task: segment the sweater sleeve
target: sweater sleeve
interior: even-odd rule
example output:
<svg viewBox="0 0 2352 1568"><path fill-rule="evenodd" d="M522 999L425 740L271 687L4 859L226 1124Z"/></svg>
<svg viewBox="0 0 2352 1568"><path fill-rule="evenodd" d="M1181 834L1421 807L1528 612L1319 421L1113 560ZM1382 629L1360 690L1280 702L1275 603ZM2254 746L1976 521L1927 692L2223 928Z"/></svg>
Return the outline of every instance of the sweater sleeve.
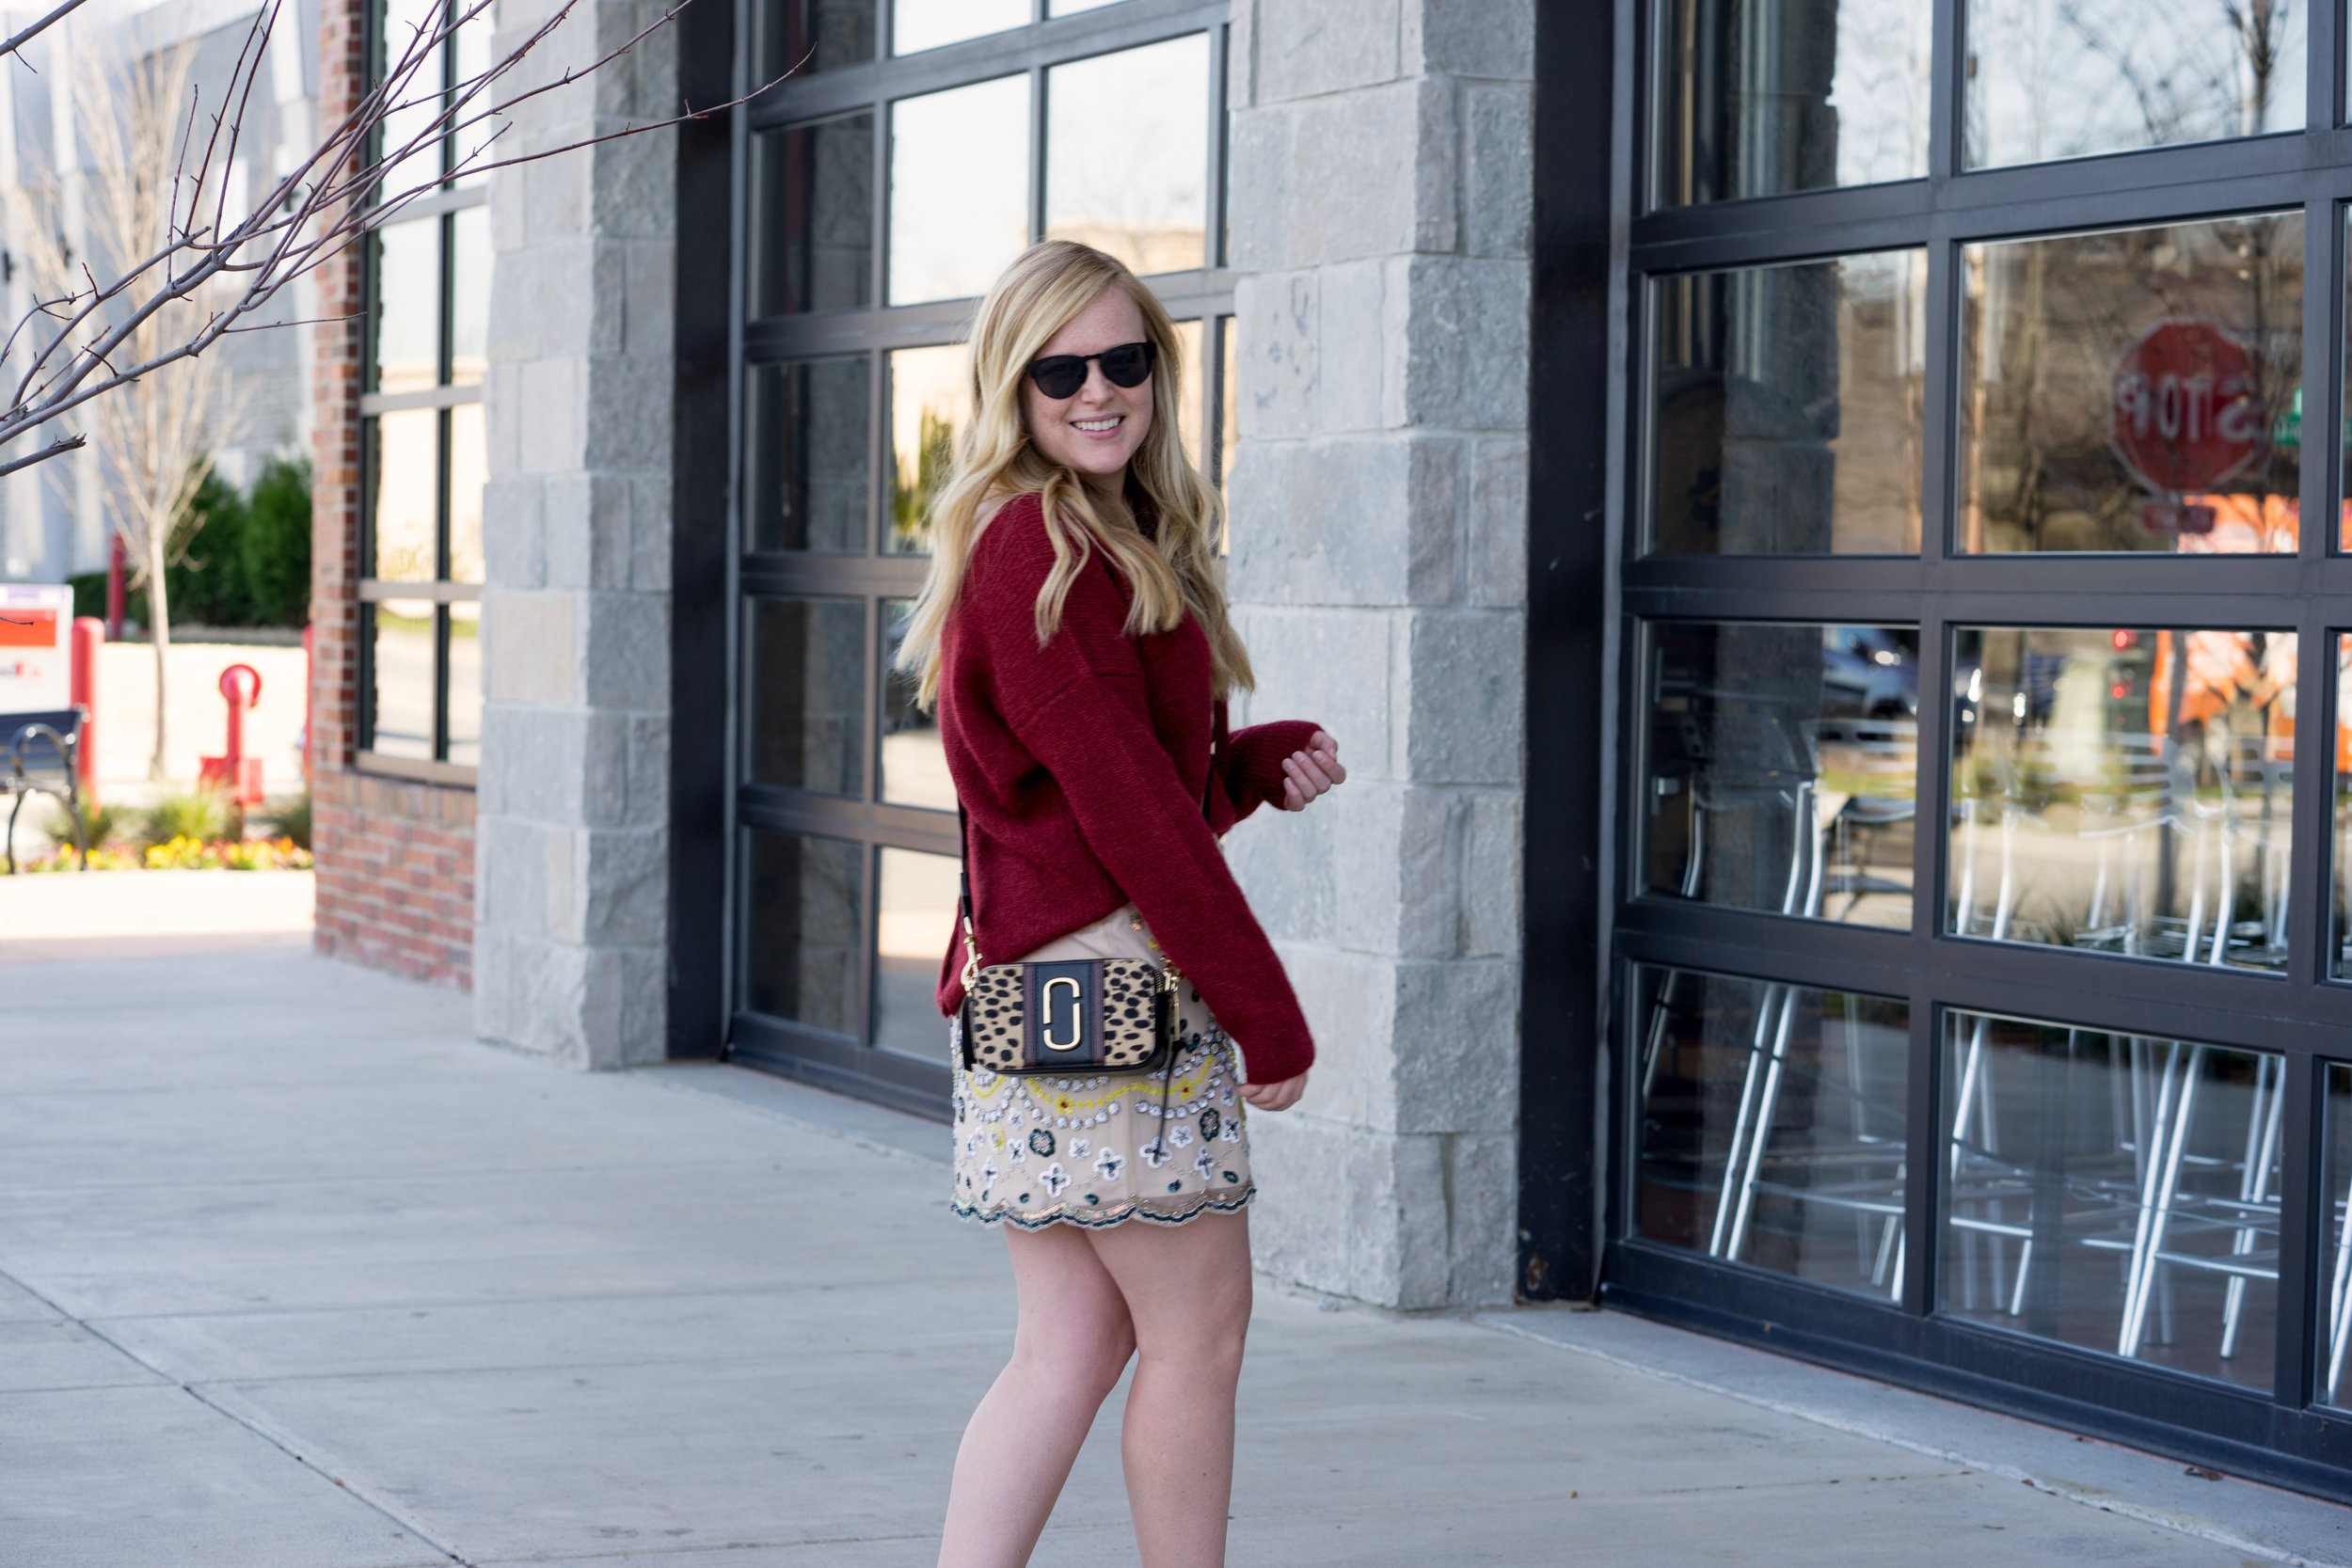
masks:
<svg viewBox="0 0 2352 1568"><path fill-rule="evenodd" d="M1150 925L1162 948L1240 1045L1251 1080L1275 1083L1306 1071L1314 1055L1311 1033L1281 965L1234 880L1207 822L1152 729L1146 709L1144 675L1135 647L1122 631L1127 608L1115 578L1099 557L1077 575L1055 636L1041 648L1034 630L1035 595L1052 563L1040 529L1006 528L1002 517L982 536L960 611L983 647L999 712L1022 744L1051 775L1092 852Z"/></svg>
<svg viewBox="0 0 2352 1568"><path fill-rule="evenodd" d="M1309 721L1282 721L1249 726L1230 734L1216 761L1223 793L1231 807L1230 816L1216 825L1219 833L1247 817L1261 806L1279 807L1283 801L1286 778L1281 763L1295 752L1305 751L1320 726Z"/></svg>

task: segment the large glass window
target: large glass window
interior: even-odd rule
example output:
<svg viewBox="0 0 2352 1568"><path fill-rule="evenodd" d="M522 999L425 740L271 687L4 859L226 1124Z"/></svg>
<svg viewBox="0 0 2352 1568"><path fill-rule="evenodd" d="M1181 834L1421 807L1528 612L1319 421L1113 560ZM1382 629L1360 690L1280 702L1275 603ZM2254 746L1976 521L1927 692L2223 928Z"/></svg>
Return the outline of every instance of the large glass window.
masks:
<svg viewBox="0 0 2352 1568"><path fill-rule="evenodd" d="M1970 551L2159 550L2188 554L2294 552L2297 535L2300 448L2277 440L2280 418L2298 404L2301 370L2303 224L2299 213L1967 247L1961 409L1959 548Z"/></svg>
<svg viewBox="0 0 2352 1568"><path fill-rule="evenodd" d="M1653 626L1648 685L1648 749L1645 792L1645 889L1653 895L1819 919L1905 927L1911 920L1919 666L1917 631L1899 626L1663 623Z"/></svg>
<svg viewBox="0 0 2352 1568"><path fill-rule="evenodd" d="M1637 1222L1643 1235L1677 1247L1844 1289L1899 1296L1904 1266L1908 1009L1901 1000L1776 984L1698 971L1644 968L1639 974L1636 1066L1641 1111Z"/></svg>
<svg viewBox="0 0 2352 1568"><path fill-rule="evenodd" d="M1665 553L1909 553L1919 548L1924 406L1926 257L1909 250L1825 261L1678 276L1655 284L1650 367L1652 548Z"/></svg>
<svg viewBox="0 0 2352 1568"><path fill-rule="evenodd" d="M1947 1014L1944 1052L1950 1173L1943 1222L1943 1307L1957 1316L2206 1377L2269 1387L2274 1369L2280 1220L2279 1165L2285 1063L2276 1053L1960 1011Z"/></svg>
<svg viewBox="0 0 2352 1568"><path fill-rule="evenodd" d="M369 307L362 371L362 708L358 762L363 768L451 783L469 782L479 760L481 691L479 625L486 446L480 390L486 363L491 247L485 182L457 171L465 151L446 137L421 144L388 175L389 188L441 181L364 243ZM412 83L424 104L394 118L382 134L387 151L405 147L432 124L431 91L486 63L487 14L445 42ZM379 74L409 49L420 25L441 26L458 8L394 3L375 13L373 70Z"/></svg>
<svg viewBox="0 0 2352 1568"><path fill-rule="evenodd" d="M2296 1484L2351 1472L2342 1429L2352 1397L2352 144L2342 136L2340 75L2311 57L2347 50L2341 6L2174 0L1644 0L1640 167L1618 188L1622 381L1605 404L1568 328L1538 348L1531 391L1529 929L1581 930L1588 879L1608 878L1604 941L1528 955L1531 995L1604 992L1612 1022L1604 1289L1770 1343L1785 1326L1873 1376L1913 1366L1927 1386L1991 1380L2015 1407L2128 1440L2161 1424L2177 1453ZM1544 1171L1522 1187L1528 1280L1576 1252L1578 1217ZM1581 1126L1590 1078L1544 1105L1532 1076L1527 1126ZM1589 778L1609 801L1597 824L1561 829ZM1559 62L1537 88L1565 102L1595 82Z"/></svg>
<svg viewBox="0 0 2352 1568"><path fill-rule="evenodd" d="M1028 243L1061 236L1101 246L1150 279L1177 323L1178 349L1157 372L1176 382L1178 434L1205 474L1219 482L1233 441L1232 280L1216 267L1223 212L1222 95L1228 28L1214 6L1139 8L1106 0L763 0L753 46L769 71L806 56L807 66L749 104L738 149L749 187L738 358L740 544L733 564L737 966L732 1049L737 1057L941 1115L947 1096L946 1035L934 992L953 926L957 803L937 721L893 663L927 567L930 518L972 414L969 355L961 341L977 297Z"/></svg>
<svg viewBox="0 0 2352 1568"><path fill-rule="evenodd" d="M2276 0L2217 5L2201 0L1966 0L1966 159L1971 166L2020 164L2182 143L2301 130L2305 114L2307 6Z"/></svg>
<svg viewBox="0 0 2352 1568"><path fill-rule="evenodd" d="M2297 644L2294 633L2207 629L1963 627L1954 633L1948 929L1957 934L2200 963L2279 970L2287 960L2292 845L2293 704Z"/></svg>
<svg viewBox="0 0 2352 1568"><path fill-rule="evenodd" d="M1196 35L1057 67L1046 73L1049 131L1046 149L1045 236L1073 239L1115 255L1138 274L1171 272L1203 265L1207 188L1203 155L1209 114L1207 35ZM1103 134L1109 124L1120 128L1116 137Z"/></svg>
<svg viewBox="0 0 2352 1568"><path fill-rule="evenodd" d="M1656 201L1670 206L1919 178L1927 173L1931 6L1925 0L1652 0Z"/></svg>

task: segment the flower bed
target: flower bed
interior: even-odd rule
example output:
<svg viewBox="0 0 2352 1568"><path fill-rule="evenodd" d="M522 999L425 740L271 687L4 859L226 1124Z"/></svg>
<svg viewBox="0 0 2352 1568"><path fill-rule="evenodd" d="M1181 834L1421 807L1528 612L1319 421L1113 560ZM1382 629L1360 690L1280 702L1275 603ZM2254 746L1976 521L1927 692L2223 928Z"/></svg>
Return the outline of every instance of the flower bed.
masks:
<svg viewBox="0 0 2352 1568"><path fill-rule="evenodd" d="M92 847L88 858L88 870L148 869L306 870L312 867L312 855L287 837L271 840L214 840L203 842L178 835L167 842L143 848L119 842ZM76 870L79 861L69 844L43 860L20 862L21 870L39 873Z"/></svg>

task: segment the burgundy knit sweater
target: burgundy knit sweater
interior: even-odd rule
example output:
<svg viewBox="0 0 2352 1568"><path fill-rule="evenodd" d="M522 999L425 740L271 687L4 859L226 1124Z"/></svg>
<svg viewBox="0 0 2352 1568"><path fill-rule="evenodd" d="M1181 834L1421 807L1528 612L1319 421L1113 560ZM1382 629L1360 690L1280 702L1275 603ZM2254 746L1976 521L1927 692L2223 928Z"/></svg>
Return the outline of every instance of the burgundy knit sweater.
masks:
<svg viewBox="0 0 2352 1568"><path fill-rule="evenodd" d="M1224 724L1223 703L1214 701L1208 638L1193 616L1167 634L1123 635L1130 591L1104 553L1095 549L1070 590L1057 633L1041 648L1035 630L1035 602L1055 560L1037 497L1009 500L983 529L944 639L939 716L948 768L969 818L970 868L982 963L1009 962L1133 901L1169 957L1241 1048L1249 1080L1275 1084L1307 1070L1313 1042L1285 973L1225 863L1216 838L1261 805L1283 800L1282 759L1307 747L1317 726L1301 721L1251 726L1228 736L1209 784L1213 734ZM937 1000L945 1014L960 1006L964 958L959 934L944 958Z"/></svg>

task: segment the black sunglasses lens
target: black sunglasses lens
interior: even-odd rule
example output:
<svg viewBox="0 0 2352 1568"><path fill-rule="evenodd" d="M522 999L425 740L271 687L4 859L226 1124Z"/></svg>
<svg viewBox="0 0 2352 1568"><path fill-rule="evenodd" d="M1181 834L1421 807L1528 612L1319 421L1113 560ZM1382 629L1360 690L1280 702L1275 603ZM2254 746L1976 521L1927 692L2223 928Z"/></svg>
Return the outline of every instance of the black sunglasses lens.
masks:
<svg viewBox="0 0 2352 1568"><path fill-rule="evenodd" d="M1085 361L1076 356L1055 356L1034 361L1029 368L1029 372L1041 392L1049 398L1058 400L1073 397L1084 385L1088 374Z"/></svg>
<svg viewBox="0 0 2352 1568"><path fill-rule="evenodd" d="M1105 378L1122 388L1131 388L1139 385L1151 375L1153 358L1152 345L1148 342L1137 342L1119 346L1105 352L1099 357Z"/></svg>

